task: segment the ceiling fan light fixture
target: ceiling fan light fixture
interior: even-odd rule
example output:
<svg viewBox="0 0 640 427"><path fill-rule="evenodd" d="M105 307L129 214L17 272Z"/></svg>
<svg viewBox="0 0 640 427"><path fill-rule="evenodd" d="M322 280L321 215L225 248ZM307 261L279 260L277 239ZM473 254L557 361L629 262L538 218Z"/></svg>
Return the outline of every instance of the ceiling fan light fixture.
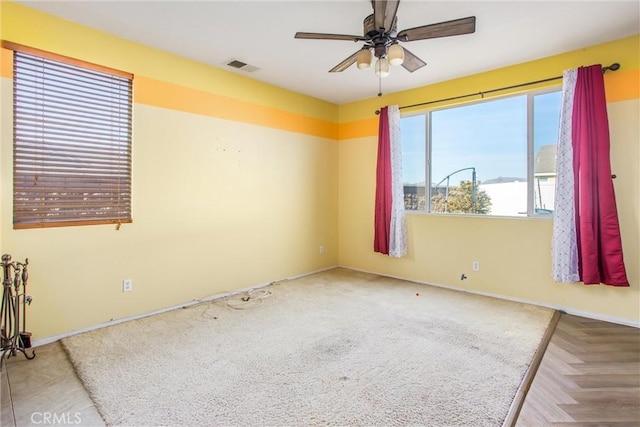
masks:
<svg viewBox="0 0 640 427"><path fill-rule="evenodd" d="M371 67L372 55L371 51L369 49L365 48L358 52L356 59L358 69L367 69Z"/></svg>
<svg viewBox="0 0 640 427"><path fill-rule="evenodd" d="M404 50L399 44L395 43L389 47L387 58L390 64L395 66L400 65L404 62L405 56Z"/></svg>
<svg viewBox="0 0 640 427"><path fill-rule="evenodd" d="M375 66L375 72L376 76L383 78L386 77L390 74L390 69L388 60L384 57L377 59Z"/></svg>

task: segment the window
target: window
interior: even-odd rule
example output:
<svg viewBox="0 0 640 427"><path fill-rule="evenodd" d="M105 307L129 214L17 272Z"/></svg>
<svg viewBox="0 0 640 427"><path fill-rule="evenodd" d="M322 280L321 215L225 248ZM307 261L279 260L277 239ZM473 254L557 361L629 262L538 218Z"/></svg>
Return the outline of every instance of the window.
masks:
<svg viewBox="0 0 640 427"><path fill-rule="evenodd" d="M14 50L14 228L27 228L131 222L131 165L132 75L111 70L13 44L3 46Z"/></svg>
<svg viewBox="0 0 640 427"><path fill-rule="evenodd" d="M556 147L562 93L556 90L551 92L539 92L478 102L461 106L430 111L425 114L402 117L401 122L405 209L438 213L459 213L508 216L552 215L554 207Z"/></svg>

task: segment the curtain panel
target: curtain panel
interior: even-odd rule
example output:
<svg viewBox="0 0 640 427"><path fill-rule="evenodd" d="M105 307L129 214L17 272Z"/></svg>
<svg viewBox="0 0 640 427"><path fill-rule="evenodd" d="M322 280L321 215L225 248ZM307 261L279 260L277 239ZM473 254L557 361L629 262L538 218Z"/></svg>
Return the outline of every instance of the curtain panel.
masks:
<svg viewBox="0 0 640 427"><path fill-rule="evenodd" d="M382 108L380 113L376 178L376 188L374 230L374 251L394 257L403 257L407 251L406 223L404 207L404 193L402 179L402 166L400 120L399 108L397 105Z"/></svg>
<svg viewBox="0 0 640 427"><path fill-rule="evenodd" d="M563 283L581 281L585 284L604 284L614 286L629 286L623 259L622 246L610 160L610 143L603 74L601 64L565 71L563 78L563 101L557 153L556 201L554 219L552 250L554 280Z"/></svg>

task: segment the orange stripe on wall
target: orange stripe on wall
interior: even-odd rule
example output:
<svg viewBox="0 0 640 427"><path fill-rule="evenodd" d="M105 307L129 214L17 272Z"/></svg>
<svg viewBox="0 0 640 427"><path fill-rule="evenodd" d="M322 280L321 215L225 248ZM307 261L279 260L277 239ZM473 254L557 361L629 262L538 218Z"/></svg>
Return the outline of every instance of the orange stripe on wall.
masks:
<svg viewBox="0 0 640 427"><path fill-rule="evenodd" d="M605 84L606 98L607 102L615 102L640 98L640 69L633 69L624 71L620 70L615 72L609 72L605 74Z"/></svg>
<svg viewBox="0 0 640 427"><path fill-rule="evenodd" d="M160 107L252 124L327 138L336 139L338 135L338 125L330 122L257 104L242 101L208 92L140 76L136 76L134 82L134 96L135 102Z"/></svg>
<svg viewBox="0 0 640 427"><path fill-rule="evenodd" d="M4 78L13 78L13 52L14 51L2 48L0 51L0 76Z"/></svg>
<svg viewBox="0 0 640 427"><path fill-rule="evenodd" d="M134 85L136 102L177 110L210 116L327 138L344 140L355 138L376 136L378 129L378 116L340 124L334 123L239 100L148 78L136 76ZM631 70L622 70L605 74L606 94L607 102L615 102L640 98L640 68ZM0 49L0 77L13 78L13 51L6 49Z"/></svg>
<svg viewBox="0 0 640 427"><path fill-rule="evenodd" d="M374 117L366 119L350 122L340 124L339 129L339 140L363 137L376 136L378 133L378 116L374 116Z"/></svg>

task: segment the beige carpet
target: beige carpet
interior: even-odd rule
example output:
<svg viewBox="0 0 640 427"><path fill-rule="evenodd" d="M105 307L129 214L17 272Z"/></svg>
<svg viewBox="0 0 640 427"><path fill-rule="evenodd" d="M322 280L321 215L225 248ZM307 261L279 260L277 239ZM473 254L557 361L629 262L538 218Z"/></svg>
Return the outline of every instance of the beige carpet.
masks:
<svg viewBox="0 0 640 427"><path fill-rule="evenodd" d="M267 287L272 294L251 308L237 310L221 300L121 324L64 339L64 345L78 373L106 422L111 425L296 426L337 425L386 426L402 425L451 426L500 426L551 318L552 310L411 283L343 269L337 269ZM232 304L243 303L237 297Z"/></svg>

